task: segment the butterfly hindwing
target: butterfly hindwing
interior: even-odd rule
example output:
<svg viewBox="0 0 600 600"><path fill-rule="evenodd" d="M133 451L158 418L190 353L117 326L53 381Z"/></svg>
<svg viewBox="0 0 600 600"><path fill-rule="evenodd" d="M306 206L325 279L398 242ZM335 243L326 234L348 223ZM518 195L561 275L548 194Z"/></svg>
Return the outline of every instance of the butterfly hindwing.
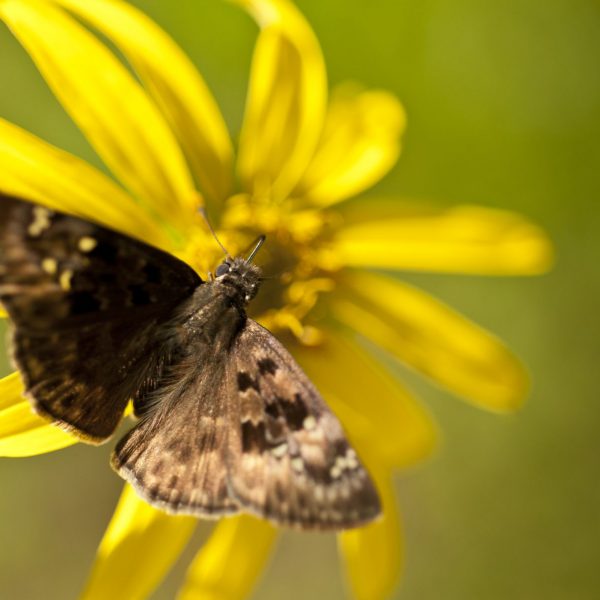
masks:
<svg viewBox="0 0 600 600"><path fill-rule="evenodd" d="M266 329L249 319L236 341L233 351L234 383L239 393L239 444L229 459L229 464L232 493L240 505L246 510L281 524L320 529L343 528L356 526L371 520L379 514L380 507L377 493L369 476L346 438L341 425L325 404L313 385L284 347Z"/></svg>
<svg viewBox="0 0 600 600"><path fill-rule="evenodd" d="M192 294L201 281L191 268L168 254L138 241L90 222L11 197L0 196L0 301L8 312L14 327L12 346L13 357L23 376L27 392L37 411L87 440L98 442L108 438L116 427L129 398L152 379L161 362L160 334L156 330L170 318L173 309Z"/></svg>
<svg viewBox="0 0 600 600"><path fill-rule="evenodd" d="M150 503L168 512L191 514L202 517L216 517L238 511L238 505L229 495L227 463L230 428L227 395L222 385L223 378L222 369L224 364L214 361L205 365L202 376L185 377L157 391L160 396L159 401L117 445L112 458L112 467L137 490L138 494ZM193 365L189 373L198 373L197 366Z"/></svg>
<svg viewBox="0 0 600 600"><path fill-rule="evenodd" d="M326 406L306 376L279 342L267 331L249 319L237 321L234 311L220 314L222 337L231 343L218 344L207 353L206 345L193 336L186 342L187 354L166 379L172 383L158 388L139 404L146 407L140 423L116 446L112 461L113 466L149 503L172 512L206 517L241 512L249 512L281 524L305 528L329 529L356 526L372 519L379 513L379 502L373 484L347 440L339 423Z"/></svg>
<svg viewBox="0 0 600 600"><path fill-rule="evenodd" d="M239 438L238 431L237 389L228 375L231 363L229 349L246 318L228 299L227 289L206 287L198 288L194 298L195 309L191 318L183 318L184 324L177 328L176 344L180 351L178 357L165 369L155 387L140 394L135 403L136 414L140 416L140 421L118 444L113 454L112 465L148 502L169 512L191 514L204 517L212 517L239 511L238 504L230 492L229 463L228 458Z"/></svg>

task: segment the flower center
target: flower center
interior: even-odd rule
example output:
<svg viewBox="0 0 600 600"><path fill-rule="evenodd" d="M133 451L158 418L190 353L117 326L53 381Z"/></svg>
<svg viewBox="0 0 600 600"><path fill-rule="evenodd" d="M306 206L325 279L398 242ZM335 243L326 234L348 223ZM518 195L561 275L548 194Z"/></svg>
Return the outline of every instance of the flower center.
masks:
<svg viewBox="0 0 600 600"><path fill-rule="evenodd" d="M337 214L309 209L298 209L291 200L280 203L264 200L244 194L239 194L229 198L224 207L217 229L219 238L232 256L248 254L258 236L266 234L267 240L254 260L263 270L264 280L259 294L249 307L249 314L272 331L279 332L291 332L302 344L313 345L320 342L319 320L325 316L320 299L335 288L334 276L337 266L327 258L327 242L337 225ZM207 239L203 239L196 249L194 263L202 270L213 270L222 258L216 243L212 242L213 248L207 254ZM213 261L212 265L207 265L207 259Z"/></svg>

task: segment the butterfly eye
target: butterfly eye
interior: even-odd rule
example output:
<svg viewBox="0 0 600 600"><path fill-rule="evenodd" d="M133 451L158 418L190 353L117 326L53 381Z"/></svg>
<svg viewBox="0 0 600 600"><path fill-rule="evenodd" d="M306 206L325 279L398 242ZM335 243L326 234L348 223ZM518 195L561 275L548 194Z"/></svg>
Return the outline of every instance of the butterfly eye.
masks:
<svg viewBox="0 0 600 600"><path fill-rule="evenodd" d="M229 272L231 266L227 263L221 263L217 268L215 272L216 277L219 277Z"/></svg>

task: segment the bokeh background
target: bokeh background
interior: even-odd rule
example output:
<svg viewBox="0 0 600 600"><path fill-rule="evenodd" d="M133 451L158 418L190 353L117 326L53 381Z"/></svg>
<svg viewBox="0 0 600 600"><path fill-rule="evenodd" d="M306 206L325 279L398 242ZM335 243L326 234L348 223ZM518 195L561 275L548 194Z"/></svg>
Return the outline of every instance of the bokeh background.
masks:
<svg viewBox="0 0 600 600"><path fill-rule="evenodd" d="M600 305L600 5L597 0L383 0L300 0L299 4L322 42L332 86L349 79L396 92L407 108L409 123L400 165L370 194L391 194L443 204L474 203L517 210L543 225L555 241L558 261L552 273L540 278L408 277L501 336L523 358L534 376L532 397L520 413L509 418L486 414L411 376L409 385L428 403L444 434L438 452L429 462L398 477L406 544L405 574L397 598L440 599L594 599L600 597L599 373ZM107 464L109 449L78 445L59 453L28 459L0 459L0 597L8 599L75 599L122 486ZM234 132L239 129L255 27L241 11L221 0L135 1L173 35L194 60L208 80ZM0 28L0 115L97 164L88 145L59 107L24 53L5 28ZM333 536L287 534L254 596L262 600L339 599L345 597ZM182 562L154 595L155 599L172 599L185 566ZM0 368L8 373L5 355L0 355Z"/></svg>

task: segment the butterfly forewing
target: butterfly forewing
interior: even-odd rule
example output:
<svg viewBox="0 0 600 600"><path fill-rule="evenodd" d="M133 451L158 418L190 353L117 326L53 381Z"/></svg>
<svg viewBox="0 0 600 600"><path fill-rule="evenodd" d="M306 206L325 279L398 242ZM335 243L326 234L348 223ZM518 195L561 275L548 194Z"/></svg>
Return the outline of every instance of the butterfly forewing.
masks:
<svg viewBox="0 0 600 600"><path fill-rule="evenodd" d="M162 360L162 339L156 339L157 328L171 316L174 307L190 296L201 281L191 268L172 256L136 240L89 222L10 197L0 196L0 298L14 325L12 353L36 410L88 440L101 442L113 433L129 398L152 379Z"/></svg>

